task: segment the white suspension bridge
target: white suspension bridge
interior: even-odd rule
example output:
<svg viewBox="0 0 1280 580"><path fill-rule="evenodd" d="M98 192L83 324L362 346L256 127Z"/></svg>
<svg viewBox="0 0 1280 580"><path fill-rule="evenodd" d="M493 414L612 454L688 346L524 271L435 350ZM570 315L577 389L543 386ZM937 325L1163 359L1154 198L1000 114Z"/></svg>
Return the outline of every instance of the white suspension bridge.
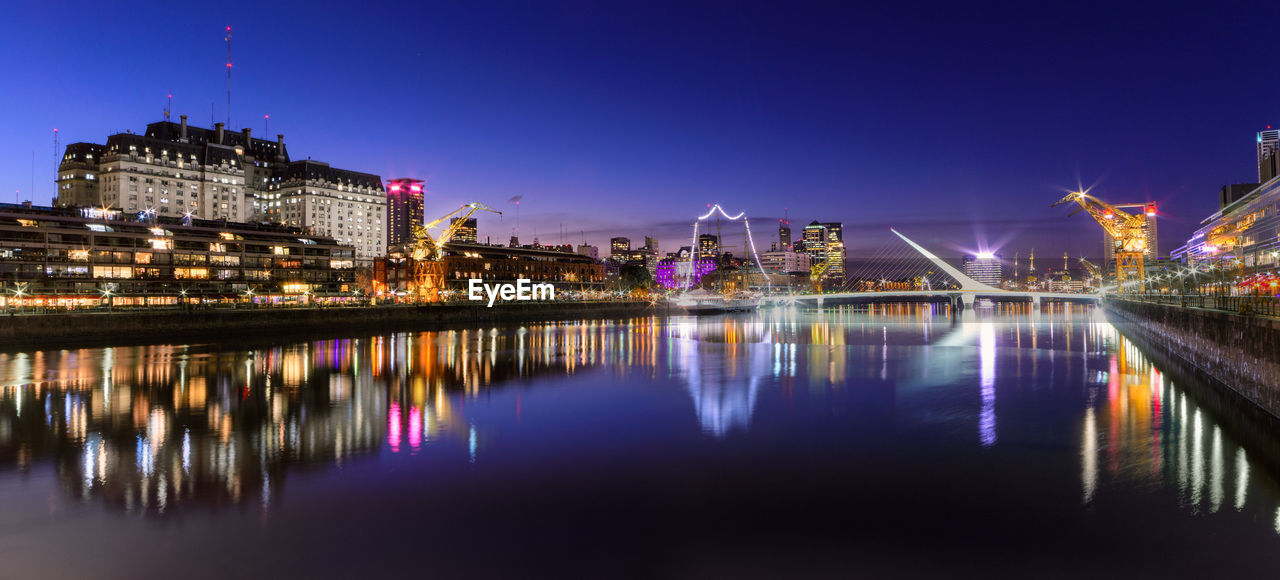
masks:
<svg viewBox="0 0 1280 580"><path fill-rule="evenodd" d="M953 306L971 308L978 299L1012 302L1029 302L1038 307L1045 299L1061 301L1100 302L1102 293L1076 293L1002 289L975 280L894 229L889 229L911 249L899 248L892 251L889 256L878 256L881 262L905 262L903 253L925 258L935 268L956 282L934 289L923 275L924 282L919 290L854 290L850 287L856 280L846 281L840 290L834 292L773 294L769 275L765 276L766 286L770 293L761 300L762 305L793 304L809 304L821 306L828 302L882 301L896 299L947 299ZM694 260L699 252L699 223L714 217L743 223L746 234L746 244L750 251L752 260L761 273L765 271L752 238L749 222L744 212L731 216L718 203L693 223L693 242L682 286L687 291L691 286L695 273Z"/></svg>

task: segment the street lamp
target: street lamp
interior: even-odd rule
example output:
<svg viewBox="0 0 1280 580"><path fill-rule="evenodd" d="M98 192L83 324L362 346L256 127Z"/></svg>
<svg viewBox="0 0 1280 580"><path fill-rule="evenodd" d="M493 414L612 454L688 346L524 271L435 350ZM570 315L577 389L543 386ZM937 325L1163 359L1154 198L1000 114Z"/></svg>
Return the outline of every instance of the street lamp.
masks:
<svg viewBox="0 0 1280 580"><path fill-rule="evenodd" d="M29 286L29 283L16 283L13 292L18 300L18 312L22 313L23 304L21 299L27 295L27 290Z"/></svg>

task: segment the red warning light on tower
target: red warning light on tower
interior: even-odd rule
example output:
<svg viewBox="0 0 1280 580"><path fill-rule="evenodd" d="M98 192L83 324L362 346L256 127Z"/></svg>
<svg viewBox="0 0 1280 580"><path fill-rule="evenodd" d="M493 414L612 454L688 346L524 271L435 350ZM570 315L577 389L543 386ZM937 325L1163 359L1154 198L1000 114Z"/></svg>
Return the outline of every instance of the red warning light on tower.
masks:
<svg viewBox="0 0 1280 580"><path fill-rule="evenodd" d="M1146 204L1145 211L1146 215L1150 217L1155 217L1157 212L1156 208L1156 204L1153 202Z"/></svg>

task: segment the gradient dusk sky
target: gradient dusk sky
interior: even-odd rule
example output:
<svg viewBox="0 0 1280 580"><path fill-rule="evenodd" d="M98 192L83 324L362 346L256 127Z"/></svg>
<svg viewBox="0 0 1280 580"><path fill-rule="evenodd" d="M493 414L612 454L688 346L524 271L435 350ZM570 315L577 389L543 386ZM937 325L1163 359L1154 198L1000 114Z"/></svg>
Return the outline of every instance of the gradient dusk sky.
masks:
<svg viewBox="0 0 1280 580"><path fill-rule="evenodd" d="M1176 9L1177 3L911 2L858 3L706 2L238 2L129 4L97 1L7 4L0 43L9 71L0 96L0 193L48 204L54 194L53 128L64 143L95 141L160 120L169 93L174 111L199 126L226 119L224 27L233 26L232 126L261 136L269 113L271 136L282 132L295 159L311 157L341 168L428 180L427 214L440 215L467 201L483 201L508 213L481 216L480 234L505 243L517 221L510 198L520 194L521 241L560 242L607 244L610 235L658 235L666 252L688 242L691 220L712 202L749 215L760 242L767 247L785 207L797 228L814 219L844 222L852 259L886 243L889 225L944 253L1003 241L1003 252L1100 255L1101 232L1087 217L1048 207L1079 180L1107 201L1157 201L1162 205L1161 246L1166 254L1215 209L1222 184L1256 181L1255 132L1280 119L1278 56L1270 29L1280 18L1280 3L1203 3L1199 9ZM35 195L30 193L35 152Z"/></svg>

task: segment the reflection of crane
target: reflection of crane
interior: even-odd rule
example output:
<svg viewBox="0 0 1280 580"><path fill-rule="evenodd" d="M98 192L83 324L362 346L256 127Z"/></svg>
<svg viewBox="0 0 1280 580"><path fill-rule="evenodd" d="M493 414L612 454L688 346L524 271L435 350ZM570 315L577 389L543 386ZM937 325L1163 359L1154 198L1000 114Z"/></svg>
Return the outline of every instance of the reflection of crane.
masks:
<svg viewBox="0 0 1280 580"><path fill-rule="evenodd" d="M414 227L414 241L410 250L410 255L414 261L415 291L419 297L430 302L438 301L440 292L444 286L443 247L460 230L471 215L480 210L501 214L501 212L480 203L471 203L463 205L446 215L424 225ZM452 222L433 238L429 231L462 212L462 216Z"/></svg>
<svg viewBox="0 0 1280 580"><path fill-rule="evenodd" d="M820 263L811 265L810 270L810 281L813 293L822 293L822 279L832 263L829 259Z"/></svg>
<svg viewBox="0 0 1280 580"><path fill-rule="evenodd" d="M1155 203L1146 204L1142 213L1130 214L1092 196L1086 191L1077 191L1070 193L1051 206L1054 207L1069 203L1074 203L1080 206L1068 215L1073 215L1082 210L1087 211L1112 239L1115 245L1116 273L1117 283L1141 279L1143 275L1143 262L1147 244L1147 217L1155 215Z"/></svg>

